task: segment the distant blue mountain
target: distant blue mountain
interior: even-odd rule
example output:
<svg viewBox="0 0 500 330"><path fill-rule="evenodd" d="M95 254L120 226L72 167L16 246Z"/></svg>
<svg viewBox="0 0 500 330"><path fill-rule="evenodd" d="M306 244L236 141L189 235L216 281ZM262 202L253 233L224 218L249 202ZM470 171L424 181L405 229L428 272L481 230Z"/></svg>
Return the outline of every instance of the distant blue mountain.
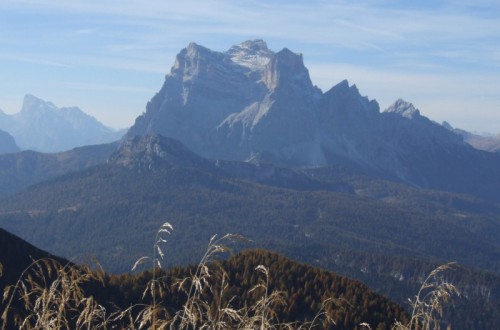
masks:
<svg viewBox="0 0 500 330"><path fill-rule="evenodd" d="M125 131L117 131L104 125L91 116L85 113L77 107L68 107L58 108L52 103L44 101L32 95L26 95L20 112L16 114L10 115L0 112L0 129L4 130L12 135L21 149L26 150L28 149L45 152L57 152L71 149L80 146L105 143L119 140Z"/></svg>

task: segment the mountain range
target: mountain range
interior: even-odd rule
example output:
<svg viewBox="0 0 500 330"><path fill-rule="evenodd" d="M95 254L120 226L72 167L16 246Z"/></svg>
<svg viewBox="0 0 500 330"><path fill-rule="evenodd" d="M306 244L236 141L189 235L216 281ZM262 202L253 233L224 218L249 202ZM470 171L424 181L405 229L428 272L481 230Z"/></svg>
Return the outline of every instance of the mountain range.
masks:
<svg viewBox="0 0 500 330"><path fill-rule="evenodd" d="M58 108L53 103L44 101L32 95L27 94L24 98L22 109L18 113L10 115L0 111L0 129L5 131L14 137L16 144L23 150L32 150L44 152L57 152L69 150L81 146L99 144L115 141L120 139L125 132L124 130L117 131L105 126L93 117L85 113L77 107L68 107Z"/></svg>
<svg viewBox="0 0 500 330"><path fill-rule="evenodd" d="M492 152L500 152L500 134L495 135L491 134L478 134L469 132L459 128L454 128L446 121L442 123L444 127L452 131L461 136L464 140L466 142L475 148L481 150Z"/></svg>
<svg viewBox="0 0 500 330"><path fill-rule="evenodd" d="M109 157L118 147L118 142L113 143L80 147L68 151L56 153L43 153L29 150L10 154L0 155L0 198L16 193L33 184L51 179L67 173L76 172L98 164L105 163Z"/></svg>
<svg viewBox="0 0 500 330"><path fill-rule="evenodd" d="M175 140L158 136L145 136L125 142L109 157L107 162L76 171L33 185L17 194L4 198L0 206L0 224L10 231L49 251L72 259L85 252L95 254L108 270L125 272L136 255L148 251L137 248L130 250L131 228L135 228L137 245L153 235L159 223L165 218L171 218L172 224L180 228L179 239L174 239L178 257L169 258L173 264L195 260L187 256L197 251L194 236L207 238L218 232L238 232L256 240L261 247L267 244L291 244L303 246L311 243L331 245L330 237L335 237L334 246L393 255L424 256L444 260L456 260L470 266L495 271L500 271L500 247L497 241L500 230L499 207L471 197L445 193L410 191L386 181L382 182L384 198L376 197L377 183L367 180L361 185L348 175L335 174L336 181L331 181L331 173L324 175L318 170L308 177L304 173L273 167L265 167L255 164L233 162L230 166L198 156ZM279 228L287 228L288 236L278 235ZM111 226L116 221L120 226Z"/></svg>
<svg viewBox="0 0 500 330"><path fill-rule="evenodd" d="M455 314L483 306L464 329L485 329L481 324L495 324L499 304L500 244L500 153L479 150L458 130L429 120L411 103L399 99L382 112L375 101L361 95L357 87L344 80L325 93L312 84L301 55L286 49L273 53L262 40L251 40L219 53L193 43L180 52L161 89L146 106L146 110L119 142L78 148L68 151L48 154L28 150L0 156L0 226L45 250L76 261L88 254L96 255L109 272L127 272L134 261L150 252L152 238L161 224L168 220L176 228L169 240L167 265L182 265L195 262L212 235L236 231L252 240L251 246L279 252L291 258L357 278L399 302L413 294L425 273L441 262L457 261L466 267L457 280L469 300ZM55 106L29 97L27 104L41 104L40 108L55 111Z"/></svg>
<svg viewBox="0 0 500 330"><path fill-rule="evenodd" d="M209 158L231 160L268 162L290 166L322 166L341 165L360 168L365 172L402 181L418 187L470 193L496 201L500 201L499 175L500 155L479 151L463 141L460 136L423 116L413 105L400 99L382 113L377 102L361 95L356 86L343 81L324 93L312 84L301 55L286 49L276 52L270 51L262 40L253 40L231 47L227 52L217 52L192 43L177 55L176 60L161 89L148 104L145 113L138 117L126 137L155 133L177 139L195 152Z"/></svg>

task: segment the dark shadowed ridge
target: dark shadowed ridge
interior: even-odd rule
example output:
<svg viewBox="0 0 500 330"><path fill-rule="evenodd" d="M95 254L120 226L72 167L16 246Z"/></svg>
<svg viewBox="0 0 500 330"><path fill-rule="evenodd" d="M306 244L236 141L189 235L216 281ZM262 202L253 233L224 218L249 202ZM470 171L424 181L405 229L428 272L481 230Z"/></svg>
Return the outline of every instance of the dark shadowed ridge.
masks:
<svg viewBox="0 0 500 330"><path fill-rule="evenodd" d="M0 277L0 292L3 293L4 286L13 284L18 280L22 272L34 261L46 258L51 258L61 262L63 265L69 262L64 259L53 255L45 251L39 249L18 237L0 228L0 262L3 267L3 276Z"/></svg>

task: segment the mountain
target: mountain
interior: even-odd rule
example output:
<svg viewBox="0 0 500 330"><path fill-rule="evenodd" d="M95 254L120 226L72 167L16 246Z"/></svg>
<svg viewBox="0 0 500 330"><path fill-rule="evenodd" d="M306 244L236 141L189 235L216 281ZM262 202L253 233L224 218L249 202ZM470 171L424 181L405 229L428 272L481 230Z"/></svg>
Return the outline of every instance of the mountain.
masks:
<svg viewBox="0 0 500 330"><path fill-rule="evenodd" d="M249 180L267 185L300 190L325 190L352 193L351 187L347 184L335 181L331 182L317 181L309 174L270 164L206 159L196 154L187 148L179 141L159 135L147 135L122 141L118 150L108 159L108 163L120 165L133 169L139 169L152 170L158 168L163 168L167 165L173 167L203 168L207 171L220 175L229 175L235 178Z"/></svg>
<svg viewBox="0 0 500 330"><path fill-rule="evenodd" d="M451 131L461 136L464 140L466 142L472 146L477 149L486 151L491 152L500 152L500 134L494 135L482 135L469 132L458 128L454 128L447 122L443 122L442 126Z"/></svg>
<svg viewBox="0 0 500 330"><path fill-rule="evenodd" d="M10 153L14 153L19 151L19 149L15 142L14 138L8 133L4 131L0 130L0 155L3 154Z"/></svg>
<svg viewBox="0 0 500 330"><path fill-rule="evenodd" d="M179 53L172 69L159 93L148 103L146 112L136 120L135 125L128 131L128 136L141 135L148 133L157 133L180 140L188 147L196 152L214 159L244 160L269 148L269 143L274 143L276 148L283 148L290 144L290 139L300 144L303 139L308 139L307 124L312 121L309 115L309 106L321 94L320 90L312 86L301 56L284 49L277 53L270 51L261 39L240 44L223 53L213 51L193 43ZM281 142L276 141L278 135Z"/></svg>
<svg viewBox="0 0 500 330"><path fill-rule="evenodd" d="M54 178L67 173L76 172L95 165L106 162L109 157L118 147L118 142L113 143L81 147L68 151L57 153L44 153L33 151L25 151L3 155L0 155L0 199L6 196L16 193L33 184Z"/></svg>
<svg viewBox="0 0 500 330"><path fill-rule="evenodd" d="M495 154L474 149L459 136L421 115L419 111L406 101L398 100L382 114L385 118L382 127L382 135L389 146L385 151L385 159L389 160L394 173L404 181L424 188L437 189L472 194L488 200L496 202L500 202L500 186L495 182L500 182L499 162L500 154Z"/></svg>
<svg viewBox="0 0 500 330"><path fill-rule="evenodd" d="M13 115L8 115L4 113L0 113L0 129L7 131L13 136L21 149L26 150L28 149L45 152L59 152L86 145L107 143L120 139L124 132L120 131L116 131L102 124L76 107L68 107L58 108L52 103L44 101L32 95L26 95L20 112Z"/></svg>
<svg viewBox="0 0 500 330"><path fill-rule="evenodd" d="M283 172L277 167L266 167L262 173L257 164L232 162L227 168L219 162L200 157L177 141L159 136L144 136L125 141L106 163L54 178L31 186L18 194L3 199L0 206L0 226L49 251L76 261L87 255L95 255L107 270L114 272L128 272L137 258L149 254L156 231L163 222L168 221L176 228L166 244L166 265L183 265L197 262L212 234L239 233L254 241L248 245L278 251L297 260L352 274L364 280L368 277L371 285L387 295L399 298L412 296L421 276L432 269L427 265L452 260L473 268L479 268L463 281L469 295L491 312L497 304L497 278L480 275L486 271L499 274L500 246L497 239L500 232L499 208L469 196L418 189L374 178L368 180L347 170L324 174L325 168L314 169L315 180L307 181L302 173ZM328 189L329 185L350 187L348 193ZM480 318L488 318L495 314L487 312ZM283 187L287 179L294 184ZM330 183L331 178L336 176L337 182ZM323 182L324 186L316 186L316 182Z"/></svg>
<svg viewBox="0 0 500 330"><path fill-rule="evenodd" d="M388 329L395 319L407 322L409 316L403 308L371 290L361 283L308 265L298 263L268 251L256 250L240 253L218 264L224 271L230 284L222 289L216 264L208 264L211 273L210 284L214 292L226 291L222 303L231 305L234 310L257 303L258 296L250 293L254 285L259 284L255 269L260 265L266 267L269 273L268 292L281 292L285 303L271 307L279 314L281 322L288 322L312 320L319 311L322 301L327 298L338 299L340 306L328 305L326 310L338 325L338 329L350 329L358 325L360 319L379 329ZM151 272L146 271L138 274L119 276L108 274L102 277L102 283L98 282L97 278L89 277L83 286L86 296L91 296L107 308L108 313L115 311L116 306L125 309L132 305L149 303L142 297L147 281L151 280ZM2 266L0 274L0 293L8 285L14 284L25 270L36 260L51 258L65 265L69 262L37 248L0 228L0 262ZM159 270L161 283L166 289L158 302L173 311L179 310L186 300L181 290L177 290L176 280L187 277L196 272L195 266L165 270ZM23 305L14 300L15 307L10 309L10 320L13 316L25 313ZM56 279L54 273L47 272L44 282L47 287ZM202 298L214 307L216 295L204 294ZM33 271L27 273L32 279L37 277L35 266ZM0 301L0 308L5 307L6 301ZM31 293L36 296L36 292Z"/></svg>
<svg viewBox="0 0 500 330"><path fill-rule="evenodd" d="M312 84L301 55L286 49L276 52L270 51L263 40L252 40L232 47L226 52L216 52L194 43L190 44L177 55L175 62L162 87L147 105L146 112L141 115L127 133L127 137L155 133L177 139L195 152L209 158L279 164L285 166L346 166L358 169L368 174L404 182L413 186L473 194L496 202L500 202L500 186L494 183L500 181L500 155L482 152L473 148L456 135L423 116L407 102L399 100L384 112L380 112L377 102L361 95L356 86L343 81L324 93Z"/></svg>
<svg viewBox="0 0 500 330"><path fill-rule="evenodd" d="M170 139L145 136L126 143L105 163L34 185L16 195L5 197L0 206L0 226L49 251L72 259L87 253L95 254L109 270L122 272L127 270L134 260L148 251L146 244L166 218L178 229L173 239L175 252L168 260L173 264L195 261L192 256L203 249L204 241L215 233L240 232L261 246L273 245L282 248L289 246L334 246L388 255L402 255L458 261L466 265L493 271L499 271L500 249L497 240L500 230L499 211L497 207L466 196L422 192L423 197L411 199L417 194L407 192L408 197L403 197L403 190L394 186L394 193L386 186L387 200L400 195L406 202L378 200L354 194L356 186L347 181L338 182L350 187L350 192L339 192L333 189L327 191L328 183L315 187L315 181L302 181L301 175L289 176L294 185L304 182L304 189L294 189L292 184L285 188L270 177L271 184L253 181L250 176L240 176L216 166L217 163L197 156L179 143Z"/></svg>
<svg viewBox="0 0 500 330"><path fill-rule="evenodd" d="M52 258L66 264L64 259L57 257L37 248L18 237L0 228L0 263L2 266L2 270L0 278L0 292L3 292L6 285L14 284L19 278L22 272L35 260L46 258Z"/></svg>
<svg viewBox="0 0 500 330"><path fill-rule="evenodd" d="M227 260L223 260L207 268L212 275L207 279L214 293L224 290L225 294L221 297L225 305L231 299L230 308L237 309L255 304L260 295L251 294L252 289L261 276L255 268L265 266L269 273L268 293L281 292L284 299L284 304L274 304L273 309L277 314L281 322L310 321L315 317L324 298L336 298L336 304L327 304L325 312L329 313L336 323L335 329L354 329L363 321L378 329L389 329L394 320L408 320L408 315L404 309L371 290L361 283L315 267L293 261L283 256L264 250L247 250L232 256ZM130 304L123 296L139 300L144 289L144 280L151 280L151 273L143 273L135 276L125 275L112 277L106 285L109 291L115 290L119 293L115 302L127 308ZM196 267L174 268L158 274L167 286L163 300L173 310L177 310L185 301L177 288L176 279L188 277L196 272ZM217 303L207 289L202 298L213 308ZM227 285L225 289L221 288L220 266L226 275ZM322 328L326 328L324 322Z"/></svg>

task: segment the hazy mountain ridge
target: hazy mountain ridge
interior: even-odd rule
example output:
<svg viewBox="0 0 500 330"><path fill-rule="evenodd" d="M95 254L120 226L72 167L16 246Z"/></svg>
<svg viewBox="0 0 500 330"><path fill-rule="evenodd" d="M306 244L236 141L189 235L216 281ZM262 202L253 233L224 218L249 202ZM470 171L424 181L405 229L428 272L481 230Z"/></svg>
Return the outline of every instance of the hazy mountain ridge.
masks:
<svg viewBox="0 0 500 330"><path fill-rule="evenodd" d="M451 131L461 136L464 140L466 142L472 146L477 149L486 151L491 152L500 152L500 134L494 135L489 135L472 133L462 129L458 128L454 128L447 122L443 122L442 126Z"/></svg>
<svg viewBox="0 0 500 330"><path fill-rule="evenodd" d="M122 141L119 150L110 156L107 163L118 165L137 170L160 170L166 167L186 167L201 168L210 173L217 175L224 175L240 179L245 179L274 186L303 190L316 190L321 189L333 191L352 192L352 188L348 184L341 182L326 182L317 180L305 173L284 167L280 167L269 163L257 163L206 159L192 152L179 141L159 135L146 135Z"/></svg>
<svg viewBox="0 0 500 330"><path fill-rule="evenodd" d="M353 194L355 186L346 181L336 181L351 189L347 195L328 188L328 182L317 186L297 174L281 180L288 184L275 184L271 178L271 185L257 184L248 176L238 176L217 166L215 162L196 156L176 141L154 137L144 137L123 145L106 163L35 185L21 193L4 199L1 206L0 224L4 227L42 247L57 253L70 253L69 257L82 253L84 249L76 242L82 242L97 255L106 254L111 241L128 240L132 233L126 224L134 223L133 227L143 233L136 240L146 239L148 232L156 229L150 222L163 216L172 217L172 222L189 232L182 234L190 236L201 230L207 239L212 233L204 232L207 228L219 232L242 232L251 238L258 237L260 243L279 241L285 243L304 244L311 241L326 245L334 235L339 246L352 247L363 241L362 248L368 251L383 251L387 255L433 256L440 259L453 259L469 265L497 271L500 267L495 259L500 252L496 239L500 229L498 209L491 205L489 210L479 201L456 196L424 194L416 204L364 198ZM113 233L109 225L119 219L122 239L107 237ZM288 237L274 237L272 228L290 228ZM144 158L144 150L153 150L163 156L158 159ZM113 254L100 257L104 265L117 262ZM415 194L401 195L396 185L393 194L409 202ZM124 154L142 166L129 166L130 162L122 163ZM118 263L131 263L123 255ZM425 202L425 198L435 199L435 203ZM305 189L291 188L303 184ZM63 232L65 237L52 238ZM264 236L264 225L268 227ZM106 236L95 241L101 235Z"/></svg>
<svg viewBox="0 0 500 330"><path fill-rule="evenodd" d="M4 155L0 155L0 198L16 193L33 184L58 177L67 173L79 171L92 166L106 162L109 157L118 147L118 142L114 143L76 148L69 151L57 153L42 153L34 151L25 151Z"/></svg>
<svg viewBox="0 0 500 330"><path fill-rule="evenodd" d="M45 152L58 152L72 149L81 146L112 142L120 139L124 132L115 130L105 126L93 117L85 113L77 107L68 107L58 108L53 103L44 101L32 95L27 94L24 98L23 105L21 111L16 114L8 115L4 113L0 113L0 128L10 133L15 139L20 148L24 150L33 150Z"/></svg>
<svg viewBox="0 0 500 330"><path fill-rule="evenodd" d="M8 133L4 131L0 130L0 155L2 154L18 152L20 150L15 141L13 137Z"/></svg>
<svg viewBox="0 0 500 330"><path fill-rule="evenodd" d="M225 52L216 52L192 43L177 55L176 60L161 89L148 104L145 111L127 133L128 137L156 133L179 140L195 152L212 159L235 160L255 160L288 166L321 166L342 165L360 168L371 174L402 181L414 186L475 194L489 200L500 201L500 188L492 182L499 182L500 156L482 152L471 147L455 134L426 118L409 103L399 100L386 111L381 113L377 102L361 95L356 86L343 81L324 93L312 84L301 55L285 49L275 53L260 39L234 46Z"/></svg>

